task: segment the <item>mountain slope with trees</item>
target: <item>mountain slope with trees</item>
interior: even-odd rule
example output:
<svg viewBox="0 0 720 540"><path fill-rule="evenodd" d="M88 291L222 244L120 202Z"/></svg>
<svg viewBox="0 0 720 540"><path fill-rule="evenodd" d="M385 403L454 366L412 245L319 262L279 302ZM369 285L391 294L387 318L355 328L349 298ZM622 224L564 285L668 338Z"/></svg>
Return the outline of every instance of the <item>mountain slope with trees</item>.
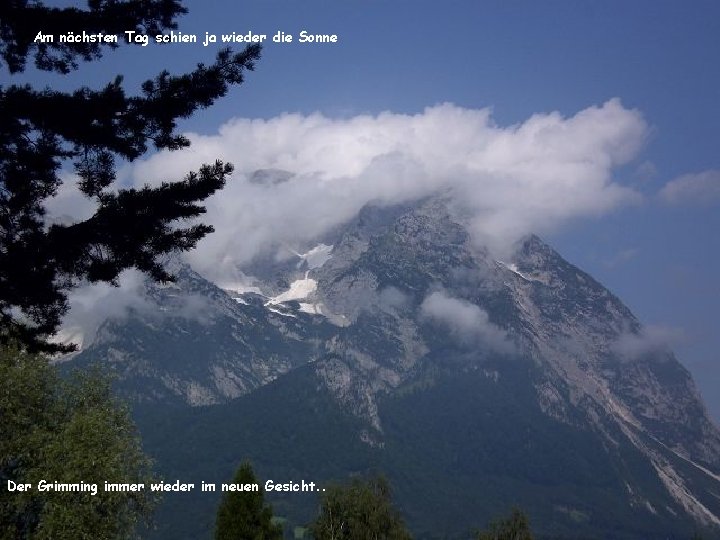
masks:
<svg viewBox="0 0 720 540"><path fill-rule="evenodd" d="M603 537L630 540L672 533L680 538L695 527L717 529L720 434L706 413L689 374L667 348L622 349L624 341L643 342L643 327L626 306L593 278L568 262L534 235L523 240L506 262L475 246L461 220L452 215L442 199L430 199L405 208L367 209L338 233L326 264L309 270L290 261L281 268L286 289L298 280L314 279L318 287L304 299L275 304L268 302L282 292L258 280L259 293L222 292L210 285L199 289L200 276L178 280L173 299L208 290L208 312L188 356L175 346L181 328L192 328L171 313L172 304L149 288L165 315L153 320L142 314L106 323L100 340L73 360L85 363L98 354L122 374L121 389L136 390L137 416L149 446L169 474L216 478L232 474L228 467L247 455L266 478L308 478L321 483L341 479L350 473L384 471L394 487L398 506L411 531L422 538L440 534L461 536L517 505L526 511L538 535ZM228 378L266 372L278 361L264 353L259 338L271 330L288 350L300 351L295 342L312 343L288 370L252 383L236 398L205 408L182 407L173 377L218 392ZM314 503L307 497L273 498L278 513L296 524L305 523ZM215 346L232 311L233 335L250 336L234 357L219 354ZM187 438L189 447L205 455L201 469L186 453L158 434L166 426ZM154 362L166 347L175 351L174 361ZM223 378L214 375L219 364L225 367ZM318 306L318 312L303 311L307 305Z"/></svg>

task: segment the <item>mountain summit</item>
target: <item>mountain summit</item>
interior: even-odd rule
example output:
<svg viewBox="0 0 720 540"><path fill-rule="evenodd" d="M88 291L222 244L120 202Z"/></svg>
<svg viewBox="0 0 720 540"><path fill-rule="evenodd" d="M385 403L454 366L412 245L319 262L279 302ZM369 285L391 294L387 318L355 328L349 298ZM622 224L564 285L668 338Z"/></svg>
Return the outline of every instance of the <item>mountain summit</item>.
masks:
<svg viewBox="0 0 720 540"><path fill-rule="evenodd" d="M590 276L568 262L535 235L524 239L503 261L474 243L467 229L440 198L400 207L368 207L330 239L287 261L256 265L254 285L223 291L185 266L179 267L177 284L167 289L148 284L148 307L124 319L105 322L95 342L72 361L80 364L95 358L113 365L119 373L119 389L134 400L150 446L161 462L181 463L182 449L146 429L161 423L183 427L187 443L203 452L205 476L226 474L229 462L251 455L271 475L276 469L325 480L363 469L380 468L389 474L408 522L419 536L462 535L515 503L527 509L539 532L557 536L632 539L688 536L698 527L720 538L720 432L710 420L690 376L669 350L646 339L642 325L621 301ZM166 467L176 475L200 474L186 461L185 469ZM279 503L291 516L293 500ZM168 404L174 404L173 413L161 418ZM213 405L198 410L184 405Z"/></svg>

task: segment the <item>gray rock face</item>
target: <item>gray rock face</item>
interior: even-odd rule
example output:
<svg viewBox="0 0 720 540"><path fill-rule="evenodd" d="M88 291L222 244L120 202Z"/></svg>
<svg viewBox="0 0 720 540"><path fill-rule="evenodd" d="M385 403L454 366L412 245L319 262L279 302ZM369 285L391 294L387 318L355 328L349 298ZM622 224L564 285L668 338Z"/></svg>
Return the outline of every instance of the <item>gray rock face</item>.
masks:
<svg viewBox="0 0 720 540"><path fill-rule="evenodd" d="M179 265L173 270L178 280L169 286L147 283L147 307L134 312L127 318L106 321L93 344L74 358L72 363L81 365L94 361L106 362L117 373L119 390L136 402L182 403L194 406L217 404L240 396L268 383L297 366L305 364L317 356L325 333L335 326L303 313L296 313L284 305L266 307L267 297L253 293L241 295L220 289L185 266Z"/></svg>
<svg viewBox="0 0 720 540"><path fill-rule="evenodd" d="M627 442L645 456L676 505L702 523L719 525L720 434L709 418L690 376L668 350L649 350L629 359L615 346L629 335L641 340L643 326L619 300L593 278L567 262L534 235L522 242L509 262L496 261L485 251L474 249L464 228L452 217L441 201L432 200L399 216L391 225L365 236L350 229L340 241L332 262L318 272L318 294L330 310L345 313L353 323L333 341L332 352L341 356L341 368L322 367L321 376L346 402L349 388L356 388L353 410L368 417L382 439L382 419L371 404L383 393L390 392L415 377L417 367L436 360L437 350L453 350L461 370L499 356L509 363L528 358L535 366L533 381L539 405L550 418L597 432L608 450ZM515 350L497 351L481 328L484 323L505 333ZM449 311L428 318L427 298L440 290ZM656 510L640 489L627 486L634 502ZM478 331L475 340L463 340L460 333L475 325ZM394 290L395 304L383 303L383 291ZM341 390L334 378L335 370L344 372ZM486 318L473 318L473 314L487 314ZM462 351L471 343L472 352Z"/></svg>
<svg viewBox="0 0 720 540"><path fill-rule="evenodd" d="M508 369L521 372L534 392L534 402L551 424L561 424L592 437L599 452L607 454L615 470L607 472L624 485L619 495L651 516L687 515L701 525L720 528L720 433L708 416L690 376L669 350L637 347L631 355L619 345L629 338L642 341L642 325L621 301L587 274L572 265L534 235L520 243L509 261L496 260L489 252L474 246L465 227L440 199L430 199L411 207L367 208L335 238L329 259L323 254L322 265L285 264L261 290L267 294L223 292L186 267L180 268L176 288L147 288L157 312L136 314L128 320L107 322L97 341L73 361L103 358L119 371L121 389L138 401L173 401L196 405L219 403L247 394L301 365L311 364L318 381L333 395L339 406L367 423L358 438L380 450L387 443L382 400L434 384L434 372L479 373L492 384L500 384Z"/></svg>

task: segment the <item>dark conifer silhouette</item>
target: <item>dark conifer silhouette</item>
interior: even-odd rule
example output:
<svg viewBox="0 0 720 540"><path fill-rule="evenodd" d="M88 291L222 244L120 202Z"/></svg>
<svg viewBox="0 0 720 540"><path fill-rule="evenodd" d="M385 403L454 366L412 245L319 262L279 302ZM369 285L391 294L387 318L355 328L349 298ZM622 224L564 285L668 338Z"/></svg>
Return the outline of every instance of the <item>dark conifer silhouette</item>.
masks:
<svg viewBox="0 0 720 540"><path fill-rule="evenodd" d="M264 500L264 495L262 491L231 491L225 493L217 512L215 534L215 540L281 540L283 536L282 527L274 523L272 509ZM250 463L246 461L238 468L233 479L233 484L245 487L258 484Z"/></svg>
<svg viewBox="0 0 720 540"><path fill-rule="evenodd" d="M138 189L113 189L117 160L134 160L153 148L174 150L189 146L188 139L176 133L176 121L212 104L227 93L230 85L243 83L244 71L253 69L261 48L254 44L237 53L222 49L211 66L199 64L193 72L176 77L165 71L144 83L138 96L126 96L120 76L99 91L83 87L70 94L22 85L0 86L0 342L17 342L32 351L58 352L72 350L72 346L52 344L46 339L56 331L67 308L67 292L83 281L115 283L121 271L134 267L159 280L173 280L158 261L161 255L190 249L213 228L202 223L180 227L178 221L196 217L206 210L200 203L223 186L233 166L219 161L188 174L184 180ZM114 43L65 43L36 41L37 33L49 34L78 33L118 35L118 43L123 43L126 29L150 35L176 28L175 18L186 11L178 0L88 0L88 9L48 7L28 0L0 1L0 71L20 73L31 59L38 69L66 73L79 68L78 62L98 60L106 47L116 47ZM61 166L73 164L82 194L97 201L97 212L87 220L65 225L46 223L44 203L59 190Z"/></svg>

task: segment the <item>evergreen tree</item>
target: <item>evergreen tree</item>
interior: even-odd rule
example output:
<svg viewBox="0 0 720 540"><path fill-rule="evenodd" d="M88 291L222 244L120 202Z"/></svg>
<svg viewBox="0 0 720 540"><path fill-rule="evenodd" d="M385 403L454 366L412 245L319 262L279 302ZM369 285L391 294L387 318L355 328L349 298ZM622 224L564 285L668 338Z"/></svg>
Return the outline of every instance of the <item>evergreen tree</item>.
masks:
<svg viewBox="0 0 720 540"><path fill-rule="evenodd" d="M495 521L491 523L489 529L478 534L478 540L532 540L533 536L530 527L528 518L520 509L514 508L511 512L510 516Z"/></svg>
<svg viewBox="0 0 720 540"><path fill-rule="evenodd" d="M173 280L158 261L160 255L193 248L213 228L205 224L181 225L181 221L195 218L206 210L200 203L223 186L233 166L219 161L189 173L184 180L140 189L114 189L117 160L133 161L147 152L151 143L157 149L176 150L190 145L188 139L176 133L176 120L189 117L198 109L209 107L233 85L242 83L245 70L252 70L261 50L255 44L236 54L227 49L220 51L212 65L199 64L193 72L175 77L165 71L142 85L140 95L126 96L121 75L98 91L83 86L72 93L34 89L27 85L0 86L0 343L19 342L30 351L69 351L74 347L48 343L68 308L67 293L81 282L115 282L122 271L134 267L161 281ZM47 7L39 0L7 0L0 3L0 68L13 74L22 72L30 58L39 70L67 73L79 68L78 62L98 60L105 49L118 46L114 42L60 42L58 36L67 32L114 35L123 43L126 29L150 35L176 28L175 18L186 11L177 0L88 0L88 9ZM46 224L45 203L61 186L60 169L69 163L74 167L81 192L96 203L97 210L89 219L69 224ZM52 42L37 39L37 31L56 36Z"/></svg>
<svg viewBox="0 0 720 540"><path fill-rule="evenodd" d="M309 527L312 536L317 540L407 540L411 537L398 512L392 505L389 484L385 478L381 477L365 481L356 479L348 485L331 485L322 496L320 512L317 518Z"/></svg>
<svg viewBox="0 0 720 540"><path fill-rule="evenodd" d="M265 504L263 492L259 491L229 491L224 495L217 513L215 536L215 540L267 540L282 539L282 527L272 523L272 508ZM257 480L249 462L244 462L238 469L233 479L233 484L257 484Z"/></svg>
<svg viewBox="0 0 720 540"><path fill-rule="evenodd" d="M148 485L154 479L150 472L150 462L141 450L139 439L127 410L112 399L109 380L91 372L66 381L60 379L55 369L42 357L27 354L15 348L2 346L0 350L0 477L0 540L58 540L123 539L132 537L138 522L148 519L156 500ZM40 491L37 484L42 480L66 484L81 483L98 486L96 495L89 491ZM133 492L105 492L104 480L117 483L145 483L145 489ZM8 491L8 481L18 484L31 483L32 489L25 491Z"/></svg>

